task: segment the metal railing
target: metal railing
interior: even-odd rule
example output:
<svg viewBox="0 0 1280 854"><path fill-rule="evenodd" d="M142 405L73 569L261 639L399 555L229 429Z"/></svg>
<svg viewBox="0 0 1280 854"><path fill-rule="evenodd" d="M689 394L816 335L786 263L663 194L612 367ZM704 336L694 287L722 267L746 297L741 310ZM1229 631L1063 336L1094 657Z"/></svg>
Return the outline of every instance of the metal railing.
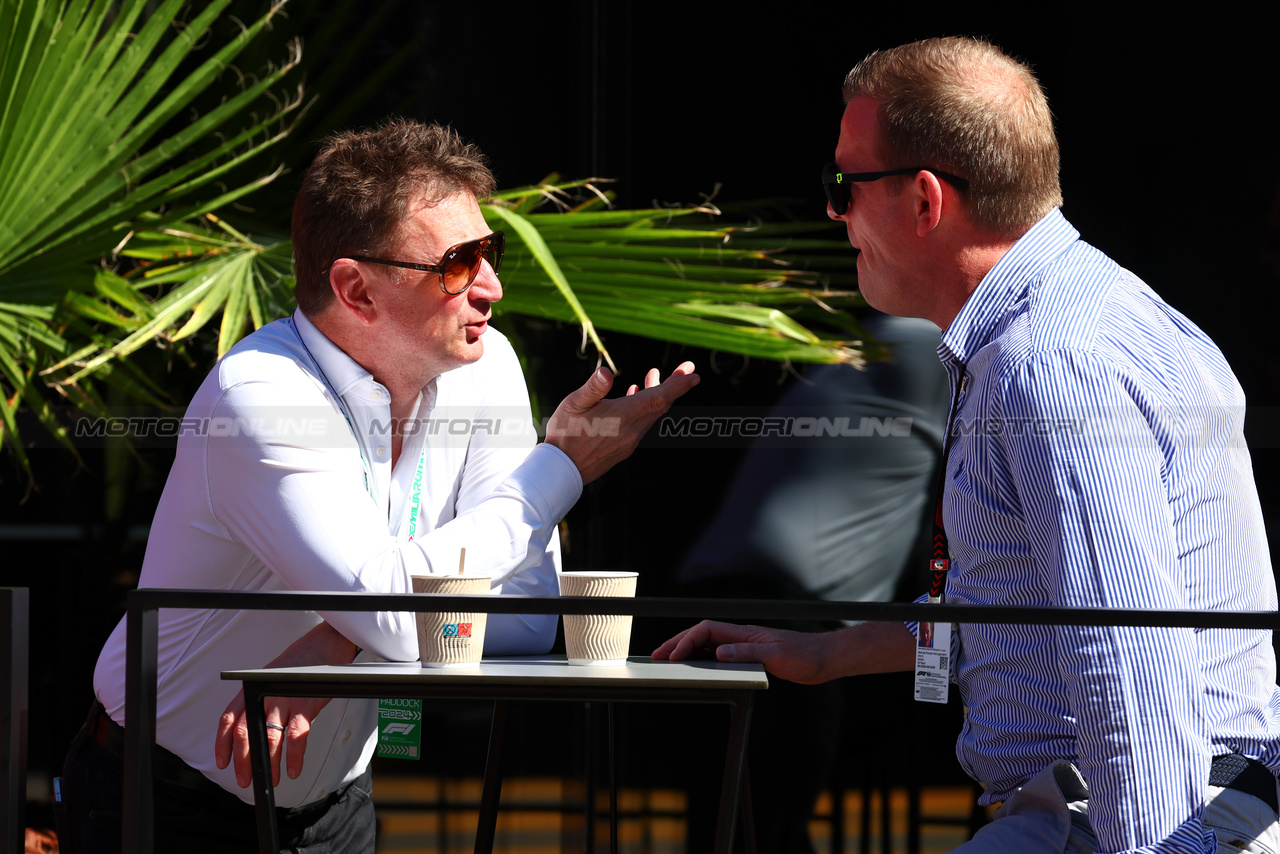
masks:
<svg viewBox="0 0 1280 854"><path fill-rule="evenodd" d="M746 620L852 620L874 622L932 621L1023 625L1067 625L1190 628L1280 629L1280 612L1048 608L866 602L824 602L650 598L609 598L542 596L470 596L433 594L307 593L273 591L241 592L190 590L138 589L128 594L127 618L126 739L124 777L123 851L153 854L153 802L151 754L155 739L158 655L158 612L160 608L347 611L417 611L440 610L522 614L620 614L645 617ZM448 608L429 603L447 600Z"/></svg>

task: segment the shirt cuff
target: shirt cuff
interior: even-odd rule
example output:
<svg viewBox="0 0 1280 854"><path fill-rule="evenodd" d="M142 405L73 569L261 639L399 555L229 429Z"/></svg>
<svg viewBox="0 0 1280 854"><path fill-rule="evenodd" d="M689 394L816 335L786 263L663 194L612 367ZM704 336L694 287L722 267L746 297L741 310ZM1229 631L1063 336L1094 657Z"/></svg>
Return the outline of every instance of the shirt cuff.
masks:
<svg viewBox="0 0 1280 854"><path fill-rule="evenodd" d="M508 478L508 483L539 506L540 515L555 525L564 517L581 496L583 485L581 474L572 460L557 447L544 443L539 443L532 450L527 458Z"/></svg>

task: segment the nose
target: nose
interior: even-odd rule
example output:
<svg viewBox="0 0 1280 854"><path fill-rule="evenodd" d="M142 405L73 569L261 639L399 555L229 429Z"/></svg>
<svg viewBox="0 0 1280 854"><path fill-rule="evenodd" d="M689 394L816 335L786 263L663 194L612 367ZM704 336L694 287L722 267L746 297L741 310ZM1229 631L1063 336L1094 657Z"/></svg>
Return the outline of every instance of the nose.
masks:
<svg viewBox="0 0 1280 854"><path fill-rule="evenodd" d="M833 220L839 221L843 219L845 215L835 213L835 212L829 200L826 205L826 213L829 218ZM846 215L851 205L845 209Z"/></svg>
<svg viewBox="0 0 1280 854"><path fill-rule="evenodd" d="M492 303L500 301L503 295L503 289L497 274L487 260L482 260L481 268L472 284L468 290L471 299L477 299Z"/></svg>

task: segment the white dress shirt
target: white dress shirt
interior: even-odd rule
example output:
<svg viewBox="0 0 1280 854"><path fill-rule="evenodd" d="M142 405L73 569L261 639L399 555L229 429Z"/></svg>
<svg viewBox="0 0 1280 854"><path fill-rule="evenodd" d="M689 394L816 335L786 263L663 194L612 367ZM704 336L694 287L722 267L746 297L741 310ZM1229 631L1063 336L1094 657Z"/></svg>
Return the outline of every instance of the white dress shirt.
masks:
<svg viewBox="0 0 1280 854"><path fill-rule="evenodd" d="M505 337L489 328L482 359L438 377L423 390L405 431L402 453L392 468L389 392L299 313L254 332L228 352L202 384L183 419L176 456L151 529L140 587L258 590L412 592L411 575L456 572L463 546L468 570L493 572L495 592L555 595L559 556L556 525L581 494L581 478L574 464L557 448L536 442L525 384L515 354ZM223 670L261 667L324 619L371 656L410 661L419 655L412 613L191 610L160 610L157 742L248 803L253 790L238 788L232 767L216 769L213 751L217 720L240 686L219 679ZM319 800L363 772L376 746L376 702L335 699L313 721L302 774L296 781L283 774L275 797L286 808ZM539 653L551 648L556 616L490 615L484 648L487 654ZM114 721L124 724L125 625L122 619L101 652L95 673L95 692Z"/></svg>

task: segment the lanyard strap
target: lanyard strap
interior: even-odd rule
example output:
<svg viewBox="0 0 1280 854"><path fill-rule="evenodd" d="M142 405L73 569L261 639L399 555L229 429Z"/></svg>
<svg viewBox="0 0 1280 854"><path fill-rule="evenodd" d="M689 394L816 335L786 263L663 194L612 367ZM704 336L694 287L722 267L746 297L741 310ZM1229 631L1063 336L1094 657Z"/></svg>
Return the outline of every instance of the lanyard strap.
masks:
<svg viewBox="0 0 1280 854"><path fill-rule="evenodd" d="M953 428L958 409L961 390L967 375L967 366L962 364L955 386L944 439L944 445L936 492L935 509L933 520L933 553L930 562L931 577L929 591L929 602L941 602L946 575L949 569L949 546L943 522L943 504L947 471L947 464L953 440Z"/></svg>
<svg viewBox="0 0 1280 854"><path fill-rule="evenodd" d="M378 500L374 490L371 466L365 455L361 441L345 402L335 389L294 323L290 320L289 324L315 366L321 381L332 397L334 405L345 420L353 436L362 465L366 490L375 504ZM410 499L408 540L412 541L416 534L427 449L424 441L415 472Z"/></svg>
<svg viewBox="0 0 1280 854"><path fill-rule="evenodd" d="M316 369L316 373L330 395L334 406L342 416L347 424L355 442L362 466L366 490L372 499L376 502L373 485L371 468L365 454L358 434L344 401L330 382L323 369L307 344L296 324L290 318L287 323L294 332L303 348L307 353Z"/></svg>
<svg viewBox="0 0 1280 854"><path fill-rule="evenodd" d="M421 499L421 493L426 457L426 444L425 439L420 454L412 485L409 511L408 530L408 541L412 541L416 535Z"/></svg>

